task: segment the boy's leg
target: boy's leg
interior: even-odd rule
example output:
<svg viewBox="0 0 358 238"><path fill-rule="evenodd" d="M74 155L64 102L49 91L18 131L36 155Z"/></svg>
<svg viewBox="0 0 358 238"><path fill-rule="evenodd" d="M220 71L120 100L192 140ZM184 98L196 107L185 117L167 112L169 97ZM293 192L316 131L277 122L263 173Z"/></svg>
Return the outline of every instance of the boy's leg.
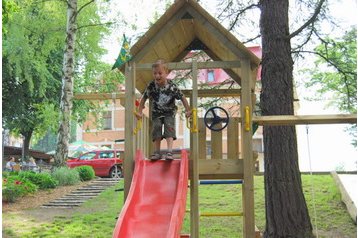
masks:
<svg viewBox="0 0 358 238"><path fill-rule="evenodd" d="M161 118L154 118L152 121L152 138L154 145L154 151L150 159L153 160L157 160L161 159L160 151L162 136L162 122Z"/></svg>
<svg viewBox="0 0 358 238"><path fill-rule="evenodd" d="M153 143L154 143L154 151L159 153L160 151L161 140L162 139L158 138L156 139L155 139Z"/></svg>
<svg viewBox="0 0 358 238"><path fill-rule="evenodd" d="M166 139L167 143L167 147L168 151L166 157L167 160L172 160L173 158L172 152L173 142L176 138L175 122L175 118L174 116L172 117L165 117L164 122L164 133L163 137Z"/></svg>

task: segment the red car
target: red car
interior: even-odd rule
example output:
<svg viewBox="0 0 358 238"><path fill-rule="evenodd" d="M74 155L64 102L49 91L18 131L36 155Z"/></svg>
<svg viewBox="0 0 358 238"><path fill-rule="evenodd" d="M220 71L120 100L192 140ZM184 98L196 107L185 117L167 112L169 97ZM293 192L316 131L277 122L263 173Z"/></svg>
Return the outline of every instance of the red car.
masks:
<svg viewBox="0 0 358 238"><path fill-rule="evenodd" d="M83 154L78 158L72 159L68 159L66 163L68 167L72 168L85 165L91 166L94 170L96 176L105 177L111 177L113 178L118 177L122 177L123 173L122 166L123 162L124 152L116 150L99 150L97 151L93 151Z"/></svg>

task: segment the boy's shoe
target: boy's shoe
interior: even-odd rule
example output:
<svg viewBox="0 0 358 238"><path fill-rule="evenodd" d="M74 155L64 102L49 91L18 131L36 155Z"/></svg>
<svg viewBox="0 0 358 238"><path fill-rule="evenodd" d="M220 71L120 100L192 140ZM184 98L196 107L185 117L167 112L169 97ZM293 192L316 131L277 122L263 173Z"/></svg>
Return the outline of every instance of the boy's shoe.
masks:
<svg viewBox="0 0 358 238"><path fill-rule="evenodd" d="M150 160L155 161L162 159L161 158L161 154L157 153L155 153L151 155Z"/></svg>
<svg viewBox="0 0 358 238"><path fill-rule="evenodd" d="M166 154L166 158L165 159L169 161L172 161L173 159L173 154L169 152Z"/></svg>

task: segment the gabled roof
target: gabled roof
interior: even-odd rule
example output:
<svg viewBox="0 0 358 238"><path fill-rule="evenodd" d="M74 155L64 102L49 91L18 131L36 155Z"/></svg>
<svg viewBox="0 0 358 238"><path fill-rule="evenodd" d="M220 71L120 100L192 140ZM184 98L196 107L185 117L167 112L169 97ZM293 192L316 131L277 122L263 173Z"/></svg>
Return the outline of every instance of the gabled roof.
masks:
<svg viewBox="0 0 358 238"><path fill-rule="evenodd" d="M252 80L256 79L256 71L261 60L251 52L227 30L213 17L207 12L194 0L179 0L174 3L146 33L134 44L130 50L133 58L132 59L136 64L145 63L152 63L159 58L165 59L168 62L179 62L192 50L202 50L215 61L236 61L244 59L248 59L251 63L252 75ZM136 87L139 91L143 92L148 83L152 80L152 76L151 71L137 71L136 76ZM237 82L241 85L241 68L225 69L226 72Z"/></svg>

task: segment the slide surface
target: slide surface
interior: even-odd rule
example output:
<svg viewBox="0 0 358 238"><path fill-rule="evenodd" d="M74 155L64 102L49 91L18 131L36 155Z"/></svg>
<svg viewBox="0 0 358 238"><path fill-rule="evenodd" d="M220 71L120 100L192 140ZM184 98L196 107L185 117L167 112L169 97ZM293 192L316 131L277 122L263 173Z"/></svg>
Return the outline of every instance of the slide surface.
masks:
<svg viewBox="0 0 358 238"><path fill-rule="evenodd" d="M167 161L163 160L155 161L145 160L142 152L138 150L136 153L134 172L130 190L117 222L115 229L113 233L113 238L175 238L180 237L180 232L185 213L188 184L188 159L187 152L183 149L180 160Z"/></svg>

